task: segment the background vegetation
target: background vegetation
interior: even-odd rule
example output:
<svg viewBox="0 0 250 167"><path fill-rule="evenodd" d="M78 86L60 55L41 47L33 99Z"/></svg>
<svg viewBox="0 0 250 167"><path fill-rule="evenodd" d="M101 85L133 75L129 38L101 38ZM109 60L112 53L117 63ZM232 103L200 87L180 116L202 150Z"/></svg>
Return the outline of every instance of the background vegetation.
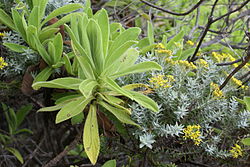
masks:
<svg viewBox="0 0 250 167"><path fill-rule="evenodd" d="M153 166L176 167L194 167L222 167L249 166L249 147L250 143L249 132L250 107L249 88L250 73L249 68L250 53L249 14L250 0L177 0L154 0L150 1L138 0L48 0L0 0L0 100L0 166L98 166L149 167Z"/></svg>

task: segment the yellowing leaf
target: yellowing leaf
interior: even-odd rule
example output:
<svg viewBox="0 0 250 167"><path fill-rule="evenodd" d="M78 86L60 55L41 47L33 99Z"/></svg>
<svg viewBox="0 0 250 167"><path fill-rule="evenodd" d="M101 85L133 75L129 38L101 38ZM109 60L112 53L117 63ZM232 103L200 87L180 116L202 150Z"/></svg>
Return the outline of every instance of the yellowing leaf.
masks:
<svg viewBox="0 0 250 167"><path fill-rule="evenodd" d="M90 105L90 109L84 126L83 141L85 151L88 157L93 165L97 162L98 154L99 156L100 145L100 141L99 136L97 119L96 112L96 105Z"/></svg>
<svg viewBox="0 0 250 167"><path fill-rule="evenodd" d="M56 117L56 123L59 123L73 117L73 116L77 115L82 112L87 105L93 98L93 97L88 98L86 99L85 97L81 97L77 99L77 100L69 102L69 103L64 106L63 107L58 113Z"/></svg>

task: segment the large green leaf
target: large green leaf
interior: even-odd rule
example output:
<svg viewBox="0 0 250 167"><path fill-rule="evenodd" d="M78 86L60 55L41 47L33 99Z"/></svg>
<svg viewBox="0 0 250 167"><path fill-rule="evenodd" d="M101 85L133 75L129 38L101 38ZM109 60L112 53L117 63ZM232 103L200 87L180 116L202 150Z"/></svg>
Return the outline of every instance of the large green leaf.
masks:
<svg viewBox="0 0 250 167"><path fill-rule="evenodd" d="M104 59L107 55L109 40L109 32L110 34L109 20L107 12L105 9L103 9L99 11L96 15L97 15L97 19L98 23L101 28L102 38L102 43L103 49Z"/></svg>
<svg viewBox="0 0 250 167"><path fill-rule="evenodd" d="M80 16L82 15L79 13L71 13L63 17L59 20L53 24L45 27L42 29L44 31L51 28L57 28L62 25L68 22L70 22L71 18L71 17Z"/></svg>
<svg viewBox="0 0 250 167"><path fill-rule="evenodd" d="M41 21L41 20L44 16L46 7L48 2L48 0L39 0L39 13L40 11L39 16L39 21Z"/></svg>
<svg viewBox="0 0 250 167"><path fill-rule="evenodd" d="M182 51L181 55L178 56L180 57L174 57L173 60L185 60L192 54L193 54L196 48L190 48L188 49L184 51ZM182 50L181 48L180 50Z"/></svg>
<svg viewBox="0 0 250 167"><path fill-rule="evenodd" d="M7 26L13 30L17 29L16 28L11 17L2 9L0 9L0 22Z"/></svg>
<svg viewBox="0 0 250 167"><path fill-rule="evenodd" d="M129 93L133 95L133 99L138 103L144 107L149 109L155 112L158 112L159 110L159 108L157 104L150 98L140 93L133 91L128 91Z"/></svg>
<svg viewBox="0 0 250 167"><path fill-rule="evenodd" d="M116 160L110 160L106 162L105 163L102 167L116 167Z"/></svg>
<svg viewBox="0 0 250 167"><path fill-rule="evenodd" d="M51 65L53 65L57 63L55 59L55 56L56 48L51 40L50 42L49 40L48 45L48 50L47 48L48 52L48 53L50 57L51 61Z"/></svg>
<svg viewBox="0 0 250 167"><path fill-rule="evenodd" d="M99 83L92 79L87 79L83 81L82 82L79 86L79 89L81 93L82 93L85 98L87 98L91 95L93 90L98 84Z"/></svg>
<svg viewBox="0 0 250 167"><path fill-rule="evenodd" d="M122 45L126 42L132 40L136 40L141 31L141 29L136 27L132 27L134 28L130 28L121 33L114 41L110 47L108 53L108 55L112 55L113 52Z"/></svg>
<svg viewBox="0 0 250 167"><path fill-rule="evenodd" d="M139 53L135 48L131 48L129 49L120 57L118 62L116 63L114 63L110 66L112 67L106 68L109 70L105 70L105 75L111 75L117 72L121 71L130 67L131 66L133 66L137 59L139 55Z"/></svg>
<svg viewBox="0 0 250 167"><path fill-rule="evenodd" d="M180 31L177 35L170 40L166 45L166 49L172 50L170 49L174 48L172 47L176 45L173 44L176 42L179 42L182 38L183 40L184 34L185 36L184 31Z"/></svg>
<svg viewBox="0 0 250 167"><path fill-rule="evenodd" d="M147 22L147 33L150 45L153 45L154 43L154 33L153 26L152 22L148 21Z"/></svg>
<svg viewBox="0 0 250 167"><path fill-rule="evenodd" d="M20 34L25 41L27 41L26 31L23 25L22 18L21 16L16 9L12 9L12 15L13 21L15 25L16 29Z"/></svg>
<svg viewBox="0 0 250 167"><path fill-rule="evenodd" d="M89 21L88 17L84 12L80 20L79 21L77 26L78 26L79 41L82 47L83 47L87 54L90 59L92 59L90 45L86 29L87 28L86 25L88 25Z"/></svg>
<svg viewBox="0 0 250 167"><path fill-rule="evenodd" d="M64 66L68 74L73 75L74 75L71 63L68 55L66 54L63 55Z"/></svg>
<svg viewBox="0 0 250 167"><path fill-rule="evenodd" d="M35 78L33 82L34 83L41 81L45 81L50 77L54 70L52 69L54 68L48 67L47 67L41 71Z"/></svg>
<svg viewBox="0 0 250 167"><path fill-rule="evenodd" d="M80 42L79 37L78 26L77 26L81 16L74 16L76 17L71 17L71 22L70 20L71 28L71 29L77 41Z"/></svg>
<svg viewBox="0 0 250 167"><path fill-rule="evenodd" d="M23 106L17 111L16 115L17 121L17 127L19 127L25 118L25 117L31 110L33 106L30 104L28 105Z"/></svg>
<svg viewBox="0 0 250 167"><path fill-rule="evenodd" d="M99 101L98 103L110 112L117 117L117 119L124 123L134 125L139 126L139 125L135 123L135 122L131 120L130 116L127 112L127 111L124 110L119 108L114 107L103 101Z"/></svg>
<svg viewBox="0 0 250 167"><path fill-rule="evenodd" d="M74 34L70 28L66 25L65 26L65 27L67 31L68 32L70 37L72 41L71 42L72 48L76 56L83 56L84 62L84 63L88 63L94 71L95 68L95 65L91 56L91 54L87 54L89 53L80 45L79 40L78 42Z"/></svg>
<svg viewBox="0 0 250 167"><path fill-rule="evenodd" d="M63 106L61 110L57 113L56 118L56 124L69 119L77 115L82 112L83 112L83 111L88 104L89 104L92 99L93 101L93 97L90 97L86 99L85 97L80 97L75 100L70 102Z"/></svg>
<svg viewBox="0 0 250 167"><path fill-rule="evenodd" d="M55 32L56 33L61 29L57 28L48 28L50 29L45 29L39 32L39 39L42 43L43 42L48 39L51 38L53 38L55 36Z"/></svg>
<svg viewBox="0 0 250 167"><path fill-rule="evenodd" d="M111 23L110 26L110 39L113 40L115 39L117 33L118 34L119 33L120 35L120 33L119 29L123 26L119 23Z"/></svg>
<svg viewBox="0 0 250 167"><path fill-rule="evenodd" d="M245 138L240 141L245 145L250 146L250 138Z"/></svg>
<svg viewBox="0 0 250 167"><path fill-rule="evenodd" d="M55 60L54 64L55 64L60 61L63 51L63 41L61 33L58 33L54 39L53 40L53 44L55 47L55 55L54 60Z"/></svg>
<svg viewBox="0 0 250 167"><path fill-rule="evenodd" d="M40 55L43 59L48 65L52 65L53 63L52 58L48 53L44 47L41 43L37 36L36 36L34 33L32 37L35 42L37 51L38 51Z"/></svg>
<svg viewBox="0 0 250 167"><path fill-rule="evenodd" d="M19 53L23 53L27 48L28 50L28 47L21 45L13 43L4 43L3 45L10 49L11 50Z"/></svg>
<svg viewBox="0 0 250 167"><path fill-rule="evenodd" d="M113 80L108 77L107 76L104 80L105 83L107 83L110 89L119 93L127 97L128 97L133 100L133 96L126 90L122 88Z"/></svg>
<svg viewBox="0 0 250 167"><path fill-rule="evenodd" d="M85 151L88 157L93 165L96 164L100 149L100 142L98 129L97 116L96 114L97 110L96 105L90 105L90 107L88 115L85 122L83 134L83 142Z"/></svg>
<svg viewBox="0 0 250 167"><path fill-rule="evenodd" d="M65 104L68 104L66 103L62 103L54 106L46 107L45 107L38 110L37 112L48 112L60 110Z"/></svg>
<svg viewBox="0 0 250 167"><path fill-rule="evenodd" d="M102 36L100 27L98 24L94 19L90 19L90 20L87 26L87 33L91 50L91 52L92 58L96 68L97 74L101 74L104 68L104 57L103 53Z"/></svg>
<svg viewBox="0 0 250 167"><path fill-rule="evenodd" d="M55 103L56 105L60 104L64 104L69 102L72 101L76 100L78 98L83 96L81 94L77 94L73 93L75 94L65 95L65 93L63 93L63 97L56 99Z"/></svg>
<svg viewBox="0 0 250 167"><path fill-rule="evenodd" d="M42 23L41 26L42 26L47 22L53 18L59 15L64 14L71 12L72 12L79 9L83 7L82 5L78 4L69 4L64 6L63 6L55 10L48 15Z"/></svg>
<svg viewBox="0 0 250 167"><path fill-rule="evenodd" d="M132 45L138 43L135 41L127 41L118 48L110 55L108 55L107 59L106 57L105 67L105 71L107 67L108 69L113 66L111 65L117 63L118 63L120 62L116 62L120 60L120 58Z"/></svg>
<svg viewBox="0 0 250 167"><path fill-rule="evenodd" d="M131 110L122 106L118 104L117 105L117 99L115 99L116 101L114 102L114 98L117 98L113 96L102 95L104 94L98 93L99 96L105 101L113 106L122 110L126 111L128 115L129 114L130 115L131 114ZM114 97L112 98L110 97Z"/></svg>
<svg viewBox="0 0 250 167"><path fill-rule="evenodd" d="M38 28L39 28L40 22L40 15L39 8L40 7L37 6L33 7L33 8L29 16L28 21L28 25L32 25Z"/></svg>
<svg viewBox="0 0 250 167"><path fill-rule="evenodd" d="M89 62L88 64L87 57L85 56L79 56L79 53L77 49L73 49L76 56L76 59L84 73L85 77L94 79L95 78L95 74L93 69L91 65L90 64ZM74 45L71 46L74 48Z"/></svg>
<svg viewBox="0 0 250 167"><path fill-rule="evenodd" d="M248 96L244 96L243 101L245 102L247 110L250 111L250 97Z"/></svg>
<svg viewBox="0 0 250 167"><path fill-rule="evenodd" d="M18 159L21 164L25 163L24 162L23 158L19 151L14 148L10 147L6 147L6 151L7 150L11 153Z"/></svg>
<svg viewBox="0 0 250 167"><path fill-rule="evenodd" d="M60 78L52 80L53 81L41 82L36 82L31 86L36 90L40 88L40 87L55 88L68 89L79 90L79 86L82 81L81 79L69 77L63 77L65 78Z"/></svg>
<svg viewBox="0 0 250 167"><path fill-rule="evenodd" d="M35 41L36 35L38 39L37 32L37 28L35 26L31 25L27 27L26 31L27 41L26 41L30 48L32 48L34 50L38 51L36 44L36 39Z"/></svg>
<svg viewBox="0 0 250 167"><path fill-rule="evenodd" d="M137 64L134 65L129 67L126 69L118 72L110 76L113 78L117 78L121 76L128 75L126 74L139 73L144 72L152 70L162 70L162 68L158 63L150 61L146 62L144 62Z"/></svg>

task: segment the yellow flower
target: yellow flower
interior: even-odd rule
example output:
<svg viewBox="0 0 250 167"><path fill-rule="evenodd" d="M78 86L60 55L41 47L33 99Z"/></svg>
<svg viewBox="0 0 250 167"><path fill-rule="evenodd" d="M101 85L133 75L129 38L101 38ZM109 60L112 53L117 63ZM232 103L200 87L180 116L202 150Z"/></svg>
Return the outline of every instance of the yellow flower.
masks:
<svg viewBox="0 0 250 167"><path fill-rule="evenodd" d="M0 37L2 37L6 36L5 33L1 33L0 31Z"/></svg>
<svg viewBox="0 0 250 167"><path fill-rule="evenodd" d="M211 81L210 86L213 90L212 95L216 98L218 99L223 97L223 92L220 90L219 85L212 82Z"/></svg>
<svg viewBox="0 0 250 167"><path fill-rule="evenodd" d="M176 62L180 65L184 66L188 68L194 69L198 69L197 68L192 62L189 62L185 60L179 60Z"/></svg>
<svg viewBox="0 0 250 167"><path fill-rule="evenodd" d="M208 61L206 61L203 59L199 59L197 62L197 64L201 66L201 67L205 67L205 68L209 67L209 66L207 62Z"/></svg>
<svg viewBox="0 0 250 167"><path fill-rule="evenodd" d="M175 61L170 58L167 58L165 59L168 64L176 65L175 64L177 63Z"/></svg>
<svg viewBox="0 0 250 167"><path fill-rule="evenodd" d="M248 90L248 86L243 85L242 81L237 79L234 77L231 78L232 83L238 87L242 87L241 88L246 90L247 88Z"/></svg>
<svg viewBox="0 0 250 167"><path fill-rule="evenodd" d="M194 46L195 45L194 42L193 42L190 40L189 40L185 43L191 46Z"/></svg>
<svg viewBox="0 0 250 167"><path fill-rule="evenodd" d="M165 47L162 43L158 43L156 46L156 48L163 49L165 49Z"/></svg>
<svg viewBox="0 0 250 167"><path fill-rule="evenodd" d="M171 87L171 82L174 82L175 81L173 76L171 75L165 75L167 76L161 75L156 75L152 77L151 77L149 82L153 84L154 88L158 88L161 87L166 88Z"/></svg>
<svg viewBox="0 0 250 167"><path fill-rule="evenodd" d="M184 128L183 132L184 134L183 138L186 140L189 139L193 140L195 145L200 145L201 141L202 143L200 128L201 128L200 125L189 125L185 128Z"/></svg>
<svg viewBox="0 0 250 167"><path fill-rule="evenodd" d="M170 56L172 56L172 51L171 50L163 49L159 49L161 50L156 50L157 53L165 53L169 55Z"/></svg>
<svg viewBox="0 0 250 167"><path fill-rule="evenodd" d="M233 158L238 158L238 157L243 155L241 146L240 146L237 144L234 145L236 146L230 147L233 149L229 150Z"/></svg>
<svg viewBox="0 0 250 167"><path fill-rule="evenodd" d="M0 57L0 69L2 69L6 66L8 66L8 62L7 64L4 59L2 58L4 57Z"/></svg>
<svg viewBox="0 0 250 167"><path fill-rule="evenodd" d="M225 60L227 58L226 54L220 54L216 52L212 52L212 56L214 57L217 62L221 62Z"/></svg>

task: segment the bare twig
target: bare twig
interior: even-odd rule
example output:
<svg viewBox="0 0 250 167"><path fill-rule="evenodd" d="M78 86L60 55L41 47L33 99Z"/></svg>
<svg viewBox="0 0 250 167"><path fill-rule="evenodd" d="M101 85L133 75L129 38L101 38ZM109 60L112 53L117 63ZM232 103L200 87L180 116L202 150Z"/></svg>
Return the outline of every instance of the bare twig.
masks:
<svg viewBox="0 0 250 167"><path fill-rule="evenodd" d="M250 43L249 41L249 45L247 49L247 54L240 65L235 68L228 76L225 80L220 86L220 90L224 88L229 81L233 76L235 74L243 67L247 64L245 63L248 63L250 59ZM250 35L248 35L249 37L250 39Z"/></svg>
<svg viewBox="0 0 250 167"><path fill-rule="evenodd" d="M40 142L39 144L33 152L31 153L30 154L28 158L25 162L25 164L21 167L24 167L28 165L29 161L33 159L33 157L36 161L37 162L41 165L42 165L41 161L36 158L38 157L35 157L35 156L40 148L44 141L44 137ZM29 152L31 151L27 149Z"/></svg>
<svg viewBox="0 0 250 167"><path fill-rule="evenodd" d="M178 13L165 9L164 9L149 2L144 0L140 0L140 1L149 6L164 12L172 15L179 16L184 16L190 14L192 12L202 4L203 1L204 3L204 0L201 0L196 4L189 10L186 12L182 13Z"/></svg>
<svg viewBox="0 0 250 167"><path fill-rule="evenodd" d="M243 75L239 78L241 80L245 78L249 75L250 75L250 71L249 71Z"/></svg>
<svg viewBox="0 0 250 167"><path fill-rule="evenodd" d="M213 23L216 22L221 19L232 14L233 13L234 13L240 10L241 9L250 2L250 0L249 0L245 1L245 2L241 4L242 5L237 8L231 11L230 11L227 13L214 19L213 22Z"/></svg>
<svg viewBox="0 0 250 167"><path fill-rule="evenodd" d="M79 142L81 137L81 133L78 133L78 134L75 138L70 144L70 145L63 150L63 151L50 161L46 164L42 167L50 167L55 166L66 154L67 156L67 153L75 147Z"/></svg>
<svg viewBox="0 0 250 167"><path fill-rule="evenodd" d="M234 64L242 61L242 59L238 59L236 60L231 62L219 63L215 64L218 66L225 66Z"/></svg>
<svg viewBox="0 0 250 167"><path fill-rule="evenodd" d="M202 35L196 48L194 53L190 59L189 60L190 62L195 61L195 57L198 52L205 37L209 29L213 23L213 15L216 5L218 2L218 0L215 0L214 4L213 5L211 10L210 15L208 18L208 21L206 26L204 30L203 31Z"/></svg>
<svg viewBox="0 0 250 167"><path fill-rule="evenodd" d="M213 13L216 5L218 1L219 0L216 0L213 5L212 8L210 15L208 19L207 25L206 26L202 33L202 35L196 48L196 49L191 58L189 58L189 62L190 60L191 62L196 60L196 55L198 52L204 39L208 32L210 27L211 27L212 24L227 16L231 15L231 14L236 12L243 8L246 5L250 2L250 0L248 0L243 3L237 8L231 11L230 11L227 13L214 19L213 18Z"/></svg>

